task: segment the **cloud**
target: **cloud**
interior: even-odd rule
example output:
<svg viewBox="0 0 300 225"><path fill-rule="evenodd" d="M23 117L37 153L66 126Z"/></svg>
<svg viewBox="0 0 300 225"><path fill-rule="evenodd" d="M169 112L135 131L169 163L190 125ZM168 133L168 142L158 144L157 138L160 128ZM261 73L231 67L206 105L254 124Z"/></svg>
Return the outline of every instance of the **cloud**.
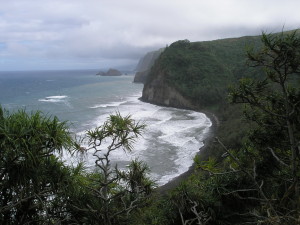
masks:
<svg viewBox="0 0 300 225"><path fill-rule="evenodd" d="M286 29L294 29L299 27L300 21L298 14L300 2L296 0L281 1L277 0L255 0L251 1L241 0L158 0L84 0L45 0L41 1L31 0L0 0L0 55L1 59L0 70L12 66L15 59L23 64L30 60L34 60L38 63L44 61L40 66L47 67L47 62L53 67L57 63L58 67L63 67L65 61L69 67L81 65L92 68L119 62L137 62L138 58L147 52L164 46L180 39L188 39L192 41L199 41L258 34L263 30L275 32L281 30L284 25Z"/></svg>

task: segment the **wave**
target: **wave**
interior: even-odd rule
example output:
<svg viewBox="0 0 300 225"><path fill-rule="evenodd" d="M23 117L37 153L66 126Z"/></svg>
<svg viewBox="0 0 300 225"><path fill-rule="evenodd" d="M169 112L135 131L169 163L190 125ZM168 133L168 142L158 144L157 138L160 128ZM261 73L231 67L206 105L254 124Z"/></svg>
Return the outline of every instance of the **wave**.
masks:
<svg viewBox="0 0 300 225"><path fill-rule="evenodd" d="M125 103L128 101L124 101L120 102L114 102L106 104L98 104L91 107L88 107L92 109L100 108L115 107L120 106L120 105Z"/></svg>
<svg viewBox="0 0 300 225"><path fill-rule="evenodd" d="M45 99L40 99L37 101L44 102L50 102L54 103L59 102L63 102L67 100L65 99L69 97L65 95L61 95L59 96L50 96L43 98Z"/></svg>
<svg viewBox="0 0 300 225"><path fill-rule="evenodd" d="M180 174L186 172L193 163L193 159L199 150L203 145L203 140L212 122L202 113L186 110L158 106L143 102L138 99L139 96L131 96L122 101L96 105L89 108L103 108L100 115L88 125L95 127L103 124L111 113L115 111L115 106L123 116L131 115L134 120L142 122L147 125L142 137L138 139L134 146L134 150L128 154L123 151L116 151L111 154L111 160L121 165L128 164L132 159L137 158L144 161L151 168L151 176L156 180L158 185L163 185ZM91 153L86 158L87 165L91 167L95 164ZM85 132L79 132L80 136Z"/></svg>

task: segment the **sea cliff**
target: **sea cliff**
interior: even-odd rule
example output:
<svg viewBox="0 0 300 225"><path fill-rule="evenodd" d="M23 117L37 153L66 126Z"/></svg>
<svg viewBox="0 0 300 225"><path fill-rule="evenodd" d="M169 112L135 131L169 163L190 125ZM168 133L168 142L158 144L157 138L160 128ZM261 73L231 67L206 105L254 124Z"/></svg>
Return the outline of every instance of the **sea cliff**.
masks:
<svg viewBox="0 0 300 225"><path fill-rule="evenodd" d="M187 40L178 41L172 44L163 51L155 62L150 71L144 86L142 100L148 102L160 105L201 110L219 107L222 104L227 101L227 92L228 86L237 82L240 78L254 75L259 76L261 71L254 69L246 70L246 63L247 59L245 51L246 46L252 46L257 47L260 39L257 35L253 37L248 37L236 38L202 42L190 42Z"/></svg>
<svg viewBox="0 0 300 225"><path fill-rule="evenodd" d="M212 122L212 126L205 139L205 143L198 155L199 159L204 161L213 156L219 159L223 153L221 147L213 143L213 137L217 136L221 138L227 146L239 147L241 139L248 127L242 124L241 117L242 111L232 106L227 103L227 93L228 85L237 82L241 77L245 77L260 73L257 69L251 70L245 70L246 64L246 59L245 48L246 44L252 44L256 47L260 37L243 37L245 38L228 39L206 42L196 42L192 43L186 40L178 41L169 46L161 54L152 67L144 86L141 100L154 104L178 108L183 108L203 112L209 117ZM160 188L159 191L164 192L177 186L180 182L188 177L194 169L194 165L192 165L190 170ZM227 135L231 131L234 135ZM237 128L240 131L236 132Z"/></svg>
<svg viewBox="0 0 300 225"><path fill-rule="evenodd" d="M185 97L174 87L169 84L164 78L165 74L161 71L149 82L145 83L143 90L142 98L141 98L143 101L159 105L168 106L179 108L195 109L196 105L191 102L193 101L191 101Z"/></svg>
<svg viewBox="0 0 300 225"><path fill-rule="evenodd" d="M146 80L150 72L152 66L154 65L155 61L160 55L163 51L164 50L162 47L161 49L154 51L149 52L139 60L138 64L135 70L136 70L136 73L134 79L134 83L145 83Z"/></svg>

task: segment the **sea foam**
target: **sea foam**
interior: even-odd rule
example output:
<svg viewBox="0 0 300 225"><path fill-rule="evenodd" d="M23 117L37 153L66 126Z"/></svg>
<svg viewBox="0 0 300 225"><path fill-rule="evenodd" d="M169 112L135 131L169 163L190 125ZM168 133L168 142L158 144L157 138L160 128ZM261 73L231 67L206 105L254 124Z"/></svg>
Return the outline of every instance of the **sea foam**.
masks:
<svg viewBox="0 0 300 225"><path fill-rule="evenodd" d="M62 102L66 100L66 98L67 98L69 97L65 95L61 95L59 96L49 96L42 99L40 99L37 101L44 102L51 102L55 103L56 102Z"/></svg>
<svg viewBox="0 0 300 225"><path fill-rule="evenodd" d="M202 113L186 110L158 106L143 102L138 100L138 96L131 96L124 101L116 102L112 102L105 105L99 105L98 109L101 110L101 115L94 120L90 122L90 127L95 127L103 124L110 115L118 111L124 116L131 115L133 119L146 125L143 136L138 139L134 145L134 150L131 152L126 152L120 149L115 151L110 155L112 162L117 163L121 168L128 164L133 159L137 158L144 161L150 168L152 178L156 180L158 185L163 185L182 173L186 172L193 163L193 159L198 151L203 145L203 140L211 125L211 121ZM85 158L86 164L91 168L96 164L91 152ZM102 146L104 150L108 143ZM81 130L80 135L85 134Z"/></svg>
<svg viewBox="0 0 300 225"><path fill-rule="evenodd" d="M113 107L117 107L121 105L122 104L126 103L126 101L121 101L123 102L114 102L107 104L98 104L90 107L88 107L92 109L101 108Z"/></svg>

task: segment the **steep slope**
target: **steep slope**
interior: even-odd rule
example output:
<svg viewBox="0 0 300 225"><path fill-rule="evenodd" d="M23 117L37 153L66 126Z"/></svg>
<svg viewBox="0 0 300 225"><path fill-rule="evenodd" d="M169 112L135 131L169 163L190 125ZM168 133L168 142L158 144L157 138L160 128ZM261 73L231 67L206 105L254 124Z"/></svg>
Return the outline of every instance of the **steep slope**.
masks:
<svg viewBox="0 0 300 225"><path fill-rule="evenodd" d="M145 56L141 58L136 68L136 72L137 71L134 78L134 82L137 83L144 83L146 80L151 68L155 62L155 60L159 57L161 53L164 49L162 48L156 51L148 52Z"/></svg>
<svg viewBox="0 0 300 225"><path fill-rule="evenodd" d="M145 101L157 104L177 107L198 108L203 108L212 106L225 100L228 85L236 82L239 78L255 74L259 75L258 69L249 69L246 65L246 55L245 51L247 46L259 47L260 43L260 36L254 37L246 37L203 42L194 42L192 43L187 40L178 41L169 46L165 50L156 61L150 72L144 87L142 99Z"/></svg>

